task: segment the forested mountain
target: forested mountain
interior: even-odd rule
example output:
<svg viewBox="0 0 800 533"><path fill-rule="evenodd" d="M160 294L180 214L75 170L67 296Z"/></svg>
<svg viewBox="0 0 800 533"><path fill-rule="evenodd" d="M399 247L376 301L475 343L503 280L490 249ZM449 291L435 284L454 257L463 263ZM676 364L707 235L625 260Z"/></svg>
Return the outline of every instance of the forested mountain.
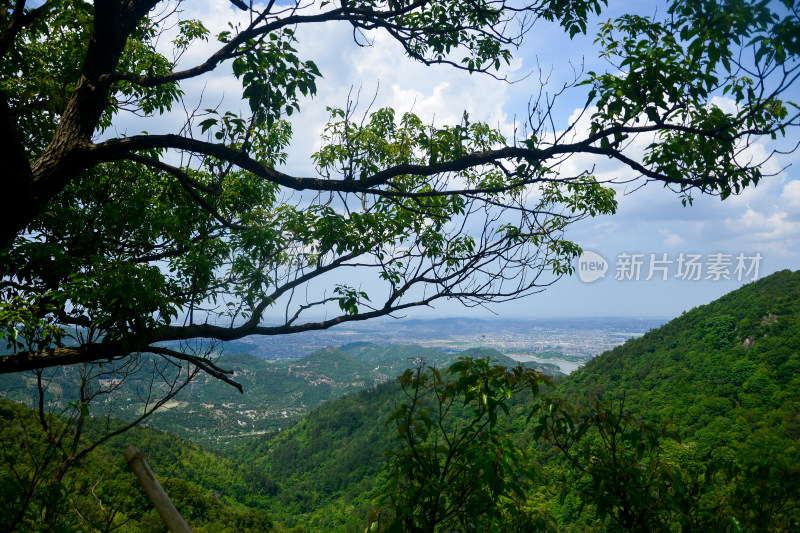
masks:
<svg viewBox="0 0 800 533"><path fill-rule="evenodd" d="M544 485L572 486L565 498L551 499L555 522L566 526L588 500L591 513L584 513L577 529L601 525L604 530L648 530L638 526L623 527L625 520L651 520L649 528L666 529L667 522L675 530L750 531L798 531L800 527L800 424L800 272L781 271L733 292L709 304L691 310L658 329L607 352L568 377L559 386L558 395L568 404L585 406L583 413L593 431L573 450L569 464L555 460L550 439L539 445ZM623 517L621 510L637 506L651 510Z"/></svg>
<svg viewBox="0 0 800 533"><path fill-rule="evenodd" d="M525 497L514 497L518 512L508 531L792 531L800 524L800 273L784 271L746 286L714 302L688 311L664 326L608 352L551 387L544 387L534 402L527 396L508 395L508 416L500 412L495 431L524 449L534 476L520 485ZM125 442L135 442L145 451L181 510L199 531L273 530L362 532L381 505L380 496L392 488L386 467L403 445L390 415L409 401L407 377L402 389L395 379L321 404L286 429L229 447L227 458L213 455L190 443L143 428L100 448L67 480L66 491L84 490L82 497L69 499L69 505L97 508L84 489L93 485L101 497L133 482L120 456ZM299 376L324 385L326 376L356 386L395 361L426 357L444 372L431 351L359 343L319 352L287 364L283 376ZM3 408L5 449L3 496L6 510L20 505L13 474L25 461L12 462L15 453L27 458L21 427L26 424L29 442L34 437L32 412L7 402ZM129 518L122 531L157 531L156 520L138 490L125 489L117 505L116 523ZM447 424L470 418L473 407L456 405ZM512 362L495 351L474 351L463 356L489 356L505 365ZM267 390L254 373L242 372L239 377Z"/></svg>
<svg viewBox="0 0 800 533"><path fill-rule="evenodd" d="M461 355L477 357L489 356L505 365L515 365L515 361L492 349L473 349L457 354L411 345L395 345L385 346L362 342L336 348L330 347L316 351L300 359L265 361L248 354L225 354L220 357L225 367L231 370L233 379L242 384L243 393L207 374L199 374L180 394L151 416L148 422L152 427L176 434L213 448L223 450L236 440L285 428L322 403L393 379L406 369L423 360L429 364L444 367ZM108 395L108 400L101 405L88 405L93 416L104 416L109 413L123 419L131 419L139 414L151 388L152 366L143 364ZM79 398L78 377L72 368L64 367L49 371L46 378L49 399L62 409ZM34 375L0 374L0 395L31 407L37 403L37 385ZM530 363L550 375L559 375L558 367L545 363ZM92 379L101 384L117 377L99 375Z"/></svg>
<svg viewBox="0 0 800 533"><path fill-rule="evenodd" d="M800 381L800 273L783 271L733 292L710 304L690 310L666 325L594 359L590 364L560 381L555 391L556 398L589 408L600 400L622 403L631 423L620 438L628 446L642 423L675 431L682 439L661 438L659 448L646 450L659 460L655 465L674 464L692 495L693 513L706 513L710 522L726 520L732 530L769 530L770 519L775 518L775 530L798 524L800 496ZM312 530L359 531L369 506L369 491L384 462L379 452L393 446L393 429L384 422L401 399L399 389L389 384L323 405L285 432L256 443L241 453L264 468L279 486L275 509L282 520L310 526ZM530 444L542 474L537 486L528 494L530 511L548 515L545 521L555 527L579 531L592 528L613 529L615 525L609 518L599 519L592 504L582 504L576 491L562 490L584 478L548 440ZM532 443L534 422L525 423L531 404L519 402L501 424L505 431L524 442ZM585 445L598 445L597 436L589 431ZM680 519L675 512L670 515L676 525ZM589 458L590 447L580 452Z"/></svg>
<svg viewBox="0 0 800 533"><path fill-rule="evenodd" d="M705 457L729 454L732 445L763 439L770 441L780 449L788 451L797 446L800 438L800 272L781 271L733 292L709 304L692 309L664 326L603 354L569 376L559 388L564 395L575 399L601 395L626 396L626 405L634 412L654 422L672 421L685 438L697 443L699 453Z"/></svg>

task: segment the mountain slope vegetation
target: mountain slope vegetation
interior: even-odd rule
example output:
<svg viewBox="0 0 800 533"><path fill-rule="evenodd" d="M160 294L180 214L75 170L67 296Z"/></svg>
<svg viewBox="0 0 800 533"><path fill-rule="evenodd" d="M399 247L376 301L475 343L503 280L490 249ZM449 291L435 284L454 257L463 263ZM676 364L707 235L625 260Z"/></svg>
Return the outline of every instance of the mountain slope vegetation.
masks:
<svg viewBox="0 0 800 533"><path fill-rule="evenodd" d="M660 529L669 529L665 524L692 530L749 531L788 531L800 528L800 374L800 272L781 271L730 293L709 304L691 310L663 326L599 356L559 384L556 396L567 405L584 406L561 416L562 422L582 412L584 424L576 423L576 431L590 427L580 446L574 447L567 462L554 451L550 440L538 445L546 490L557 484L565 489L553 500L554 522L563 527L594 528L611 531L648 529L621 525L625 498L640 498L640 506L651 506L650 520L660 513ZM585 506L591 511L576 522L573 517Z"/></svg>
<svg viewBox="0 0 800 533"><path fill-rule="evenodd" d="M729 445L768 436L779 440L783 449L792 449L800 438L800 277L799 272L782 271L731 293L709 304L691 310L662 327L603 354L569 377L560 388L563 394L574 398L625 394L628 407L654 422L672 421L685 438L696 442L701 454L709 457L728 453Z"/></svg>
<svg viewBox="0 0 800 533"><path fill-rule="evenodd" d="M429 364L444 367L461 355L488 355L505 365L515 365L514 361L493 349L471 349L460 354L446 353L436 349L409 345L384 346L371 343L356 343L339 348L327 347L299 359L266 361L245 353L222 354L219 359L232 371L232 378L243 385L244 394L207 374L200 374L173 400L152 415L149 422L153 427L179 435L218 450L223 450L237 440L286 428L320 404L393 379L406 369L423 360ZM146 363L129 376L108 395L108 401L99 406L87 406L94 416L103 416L110 412L115 417L129 420L140 414L144 400L150 387L151 369ZM74 368L61 367L46 372L48 397L62 409L80 398ZM33 374L0 375L0 395L32 407L36 405L37 391L36 378ZM535 363L535 367L553 375L558 375L558 367L545 363ZM109 376L101 376L93 381L101 384L110 381Z"/></svg>
<svg viewBox="0 0 800 533"><path fill-rule="evenodd" d="M507 399L508 415L499 415L496 430L527 451L535 475L515 504L526 521L519 531L791 531L800 528L800 272L783 271L748 285L709 304L692 309L666 325L601 355L534 399L512 396ZM381 512L379 496L387 489L387 464L403 444L390 417L400 403L410 401L397 381L375 381L372 386L322 403L281 431L244 440L227 448L227 459L192 444L151 430L138 429L125 438L148 452L153 467L197 531L274 530L360 532ZM274 389L292 395L292 376L324 387L327 377L354 386L391 367L423 359L444 373L448 362L425 348L386 347L357 343L319 351L304 359L287 362ZM124 442L118 440L103 446L61 489L71 491L93 486L103 495L130 476L120 458ZM5 447L4 481L13 480L15 452L24 458L18 427L22 419L32 423L33 412L6 401L2 406ZM158 531L158 526L143 497L127 488L116 521L126 520L123 531ZM229 361L241 361L238 379L263 387L256 372L247 373L248 356L234 356ZM505 366L514 362L494 350L474 350L460 354L469 357L487 356ZM7 509L12 509L17 492L9 488L2 493ZM454 418L469 419L471 407L453 409ZM66 499L71 504L96 505L85 498ZM559 434L555 422L567 429ZM565 454L562 443L572 445Z"/></svg>
<svg viewBox="0 0 800 533"><path fill-rule="evenodd" d="M133 428L120 437L106 442L69 470L59 482L54 481L64 449L52 445L36 420L36 412L16 403L0 398L0 531L28 532L41 531L77 532L119 530L133 533L166 532L163 523L143 492L123 457L123 450L131 443L141 450L179 511L194 532L259 533L272 530L273 522L266 510L269 495L278 487L259 470L254 470L179 437L144 427ZM102 421L89 419L81 440L91 441L106 430ZM64 424L54 424L57 429L64 429Z"/></svg>
<svg viewBox="0 0 800 533"><path fill-rule="evenodd" d="M605 416L624 406L620 433L623 451L638 437L640 450L632 450L632 469L655 469L647 489L650 498L662 489L653 484L659 480L680 485L686 493L679 508L666 509L657 518L677 525L694 513L688 530L709 528L751 531L792 529L800 518L800 431L800 372L800 273L783 271L733 292L716 301L689 311L662 327L602 355L558 383L554 397L577 406L575 412L591 413L599 404L612 408ZM386 420L399 400L399 388L386 385L326 404L288 430L251 446L244 454L262 466L278 484L276 518L310 526L315 531L363 531L363 515L369 508L369 492L381 484L380 451L394 447ZM501 425L508 434L532 447L541 476L537 486L529 486L527 511L540 515L545 526L561 530L626 530L608 517L619 509L612 504L608 513L597 512L602 504L582 500L577 488L590 478L582 461L599 458L602 444L595 424L575 447L581 452L570 463L547 438L534 442L534 422L525 423L532 404L517 401ZM675 498L667 491L657 498ZM649 449L643 443L649 439L654 443ZM635 492L631 486L620 489Z"/></svg>

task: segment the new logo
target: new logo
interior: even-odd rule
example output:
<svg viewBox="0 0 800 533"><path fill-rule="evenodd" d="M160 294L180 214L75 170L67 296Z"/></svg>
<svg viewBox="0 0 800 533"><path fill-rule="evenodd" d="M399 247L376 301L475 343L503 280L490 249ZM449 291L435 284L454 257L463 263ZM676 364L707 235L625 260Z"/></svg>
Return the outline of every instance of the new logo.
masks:
<svg viewBox="0 0 800 533"><path fill-rule="evenodd" d="M608 263L604 257L593 251L584 250L578 260L578 267L577 269L579 278L582 282L589 283L593 282L604 277L608 269Z"/></svg>

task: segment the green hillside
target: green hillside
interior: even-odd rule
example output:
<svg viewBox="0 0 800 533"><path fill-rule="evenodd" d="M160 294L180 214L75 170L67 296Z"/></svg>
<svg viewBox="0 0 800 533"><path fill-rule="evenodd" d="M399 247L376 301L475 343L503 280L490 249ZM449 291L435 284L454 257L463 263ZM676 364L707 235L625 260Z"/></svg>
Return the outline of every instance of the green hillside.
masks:
<svg viewBox="0 0 800 533"><path fill-rule="evenodd" d="M71 466L60 483L54 483L65 449L49 444L31 409L0 398L0 531L28 532L48 531L47 523L59 532L109 531L116 530L137 533L166 531L161 520L140 488L138 482L123 458L123 450L131 443L141 450L175 505L195 533L260 533L271 530L273 522L266 510L268 498L278 487L261 472L175 436L141 427L135 428L97 448L83 460ZM103 423L89 419L82 435L83 446L94 442L106 429ZM66 426L56 423L59 432ZM118 423L111 421L111 430ZM67 443L72 432L67 431Z"/></svg>
<svg viewBox="0 0 800 533"><path fill-rule="evenodd" d="M652 515L690 530L735 531L792 531L800 529L800 318L800 272L782 271L743 287L707 305L690 310L667 324L600 356L566 378L558 387L557 395L569 404L584 405L583 413L592 413L591 430L575 450L573 463L567 464L547 440L537 446L544 475L541 487L551 498L554 524L577 532L589 527L616 531L620 526L606 515L598 520L596 511L606 495L613 500L609 510L620 511L619 496L640 497L653 507ZM618 493L587 473L596 465L608 469L601 474L610 476L609 459L618 460ZM609 454L609 424L619 420L616 444L618 454ZM581 505L581 496L591 502L577 523L573 517ZM613 411L623 403L629 418L615 418ZM596 405L615 406L598 418ZM595 428L605 423L604 443ZM674 431L682 438L675 440L663 431ZM552 490L553 485L570 488L561 492ZM575 471L577 465L587 468L582 474Z"/></svg>
<svg viewBox="0 0 800 533"><path fill-rule="evenodd" d="M365 362L406 366L415 360L423 359L432 364L442 364L452 360L454 356L433 348L428 348L415 345L379 345L368 342L358 342L344 345L339 348L351 357Z"/></svg>
<svg viewBox="0 0 800 533"><path fill-rule="evenodd" d="M236 456L262 469L268 478L278 480L272 510L277 521L290 525L304 525L313 531L326 531L338 528L349 531L363 531L370 504L369 494L385 461L384 452L394 447L394 431L385 423L401 398L397 382L393 380L322 405L284 431L259 439L237 451ZM393 362L395 371L408 367L415 360L423 360L432 365L444 365L453 361L453 357L437 350L412 346L393 346L379 347L365 343L344 346L340 349L350 355L386 365ZM471 349L457 355L478 358L488 357L497 364L512 366L517 363L494 349ZM517 428L522 428L520 419Z"/></svg>
<svg viewBox="0 0 800 533"><path fill-rule="evenodd" d="M728 454L732 445L768 435L786 451L793 450L800 438L800 272L782 271L731 293L709 304L692 309L664 326L598 357L567 378L560 388L564 395L573 398L610 395L618 397L625 393L630 409L656 422L673 421L685 438L696 442L702 457Z"/></svg>
<svg viewBox="0 0 800 533"><path fill-rule="evenodd" d="M271 479L280 479L270 508L275 512L277 521L291 526L304 525L311 531L331 531L336 530L363 531L370 504L369 495L385 461L384 452L392 446L393 433L384 423L397 402L398 388L394 381L371 388L320 406L287 430L253 443L245 449L238 450L236 455L262 471Z"/></svg>
<svg viewBox="0 0 800 533"><path fill-rule="evenodd" d="M688 311L664 326L601 355L580 370L560 380L555 390L543 389L543 399L556 409L535 412L529 396L509 396L507 415L500 413L494 432L527 451L524 467L537 473L521 486L525 495L515 497L517 531L800 531L800 273L783 271L739 289L710 304ZM397 381L382 378L423 359L442 370L451 360L433 349L355 344L321 350L305 358L274 365L242 354L226 358L239 379L268 405L285 397L306 406L307 414L293 416L282 430L235 441L227 447L227 458L214 455L192 444L141 428L98 450L69 483L82 488L98 477L108 493L126 468L119 458L124 443L131 441L148 451L153 465L198 530L213 531L226 521L230 531L257 530L363 532L387 481L385 466L398 446L396 425L386 422L401 402L408 402ZM13 479L8 460L24 454L14 420L32 420L31 411L7 402L3 407L6 464L2 473L6 482ZM142 497L128 491L119 516L131 519L122 530L148 531L154 520ZM514 363L494 350L478 349L460 354L471 357L489 357L505 365ZM471 418L471 406L456 405L444 425ZM222 383L202 383L194 394L222 394ZM13 508L16 491L9 484L3 494L8 508ZM562 421L562 433L548 430L547 422ZM218 416L244 409L238 403ZM572 442L569 453L563 453L562 442Z"/></svg>
<svg viewBox="0 0 800 533"><path fill-rule="evenodd" d="M723 530L722 521L743 531L770 530L768 519L776 518L775 532L789 524L798 524L800 473L795 465L800 464L800 430L800 273L781 272L746 286L710 304L693 309L660 328L600 356L559 383L555 397L587 407L595 399L625 401L626 411L633 419L667 425L683 436L683 440L659 439L659 448L650 451L656 466L673 465L670 475L679 476L691 494L683 500L699 516ZM389 384L326 404L289 429L250 446L243 454L262 467L278 485L273 511L279 521L310 526L313 531L363 531L363 519L369 507L368 494L380 477L381 451L393 447L392 428L383 424L399 400L399 389ZM538 487L529 487L527 509L547 515L543 522L560 531L614 530L614 524L593 514L597 508L590 503L582 505L576 488L581 477L548 440L541 440L532 449L542 474ZM524 423L532 404L515 402L510 415L500 423L507 433L530 443L534 423ZM598 446L597 434L592 428L581 445ZM760 518L755 508L772 514L769 518ZM666 513L678 524L679 515Z"/></svg>
<svg viewBox="0 0 800 533"><path fill-rule="evenodd" d="M265 361L248 354L226 354L220 357L219 364L233 372L233 379L242 384L245 394L210 376L201 373L170 403L149 419L153 427L179 435L215 449L224 450L233 443L258 435L284 429L322 403L391 380L420 360L442 367L454 361L458 355L412 345L383 346L370 343L359 343L338 349L330 347L316 351L301 359L273 361ZM148 389L151 368L146 355L139 372L128 377L126 382L101 406L88 406L93 415L104 416L108 413L123 419L130 419L138 414L141 407L142 390ZM78 399L76 367L62 367L46 374L51 400L61 408ZM33 408L37 393L35 377L31 374L0 374L0 395ZM463 353L473 355L484 354L508 364L515 363L496 350L474 349ZM536 367L553 375L558 373L557 366L537 363Z"/></svg>

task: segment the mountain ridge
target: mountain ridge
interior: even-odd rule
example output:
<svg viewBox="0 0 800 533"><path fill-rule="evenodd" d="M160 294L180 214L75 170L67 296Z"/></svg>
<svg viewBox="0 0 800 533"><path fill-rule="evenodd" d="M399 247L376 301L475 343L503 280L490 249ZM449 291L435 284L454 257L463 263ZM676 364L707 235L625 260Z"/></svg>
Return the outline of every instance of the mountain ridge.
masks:
<svg viewBox="0 0 800 533"><path fill-rule="evenodd" d="M579 402L597 398L623 400L630 413L653 423L673 425L685 438L679 446L666 448L669 460L703 469L709 477L724 465L737 464L743 471L720 478L710 497L732 499L739 483L761 490L753 461L771 457L784 464L798 464L800 453L800 371L800 330L800 272L783 271L745 286L706 305L695 308L641 337L604 353L583 368L560 380L556 392L563 398ZM387 384L324 404L285 432L254 442L241 454L260 465L270 478L285 480L276 494L276 517L291 525L301 523L318 530L363 532L363 522L334 510L343 506L362 518L369 508L369 491L381 474L375 443L380 442L385 450L393 443L380 429L400 397L398 388ZM531 438L531 428L523 423L530 406L516 405L505 427L509 434L525 440ZM560 503L558 495L542 487L552 500L544 507L567 518L579 508L572 498ZM542 460L551 461L544 474L555 483L566 467L546 445L540 452ZM583 522L561 523L571 531L595 527L587 517ZM791 493L790 513L799 514L798 494ZM360 465L352 472L347 472L344 465Z"/></svg>

